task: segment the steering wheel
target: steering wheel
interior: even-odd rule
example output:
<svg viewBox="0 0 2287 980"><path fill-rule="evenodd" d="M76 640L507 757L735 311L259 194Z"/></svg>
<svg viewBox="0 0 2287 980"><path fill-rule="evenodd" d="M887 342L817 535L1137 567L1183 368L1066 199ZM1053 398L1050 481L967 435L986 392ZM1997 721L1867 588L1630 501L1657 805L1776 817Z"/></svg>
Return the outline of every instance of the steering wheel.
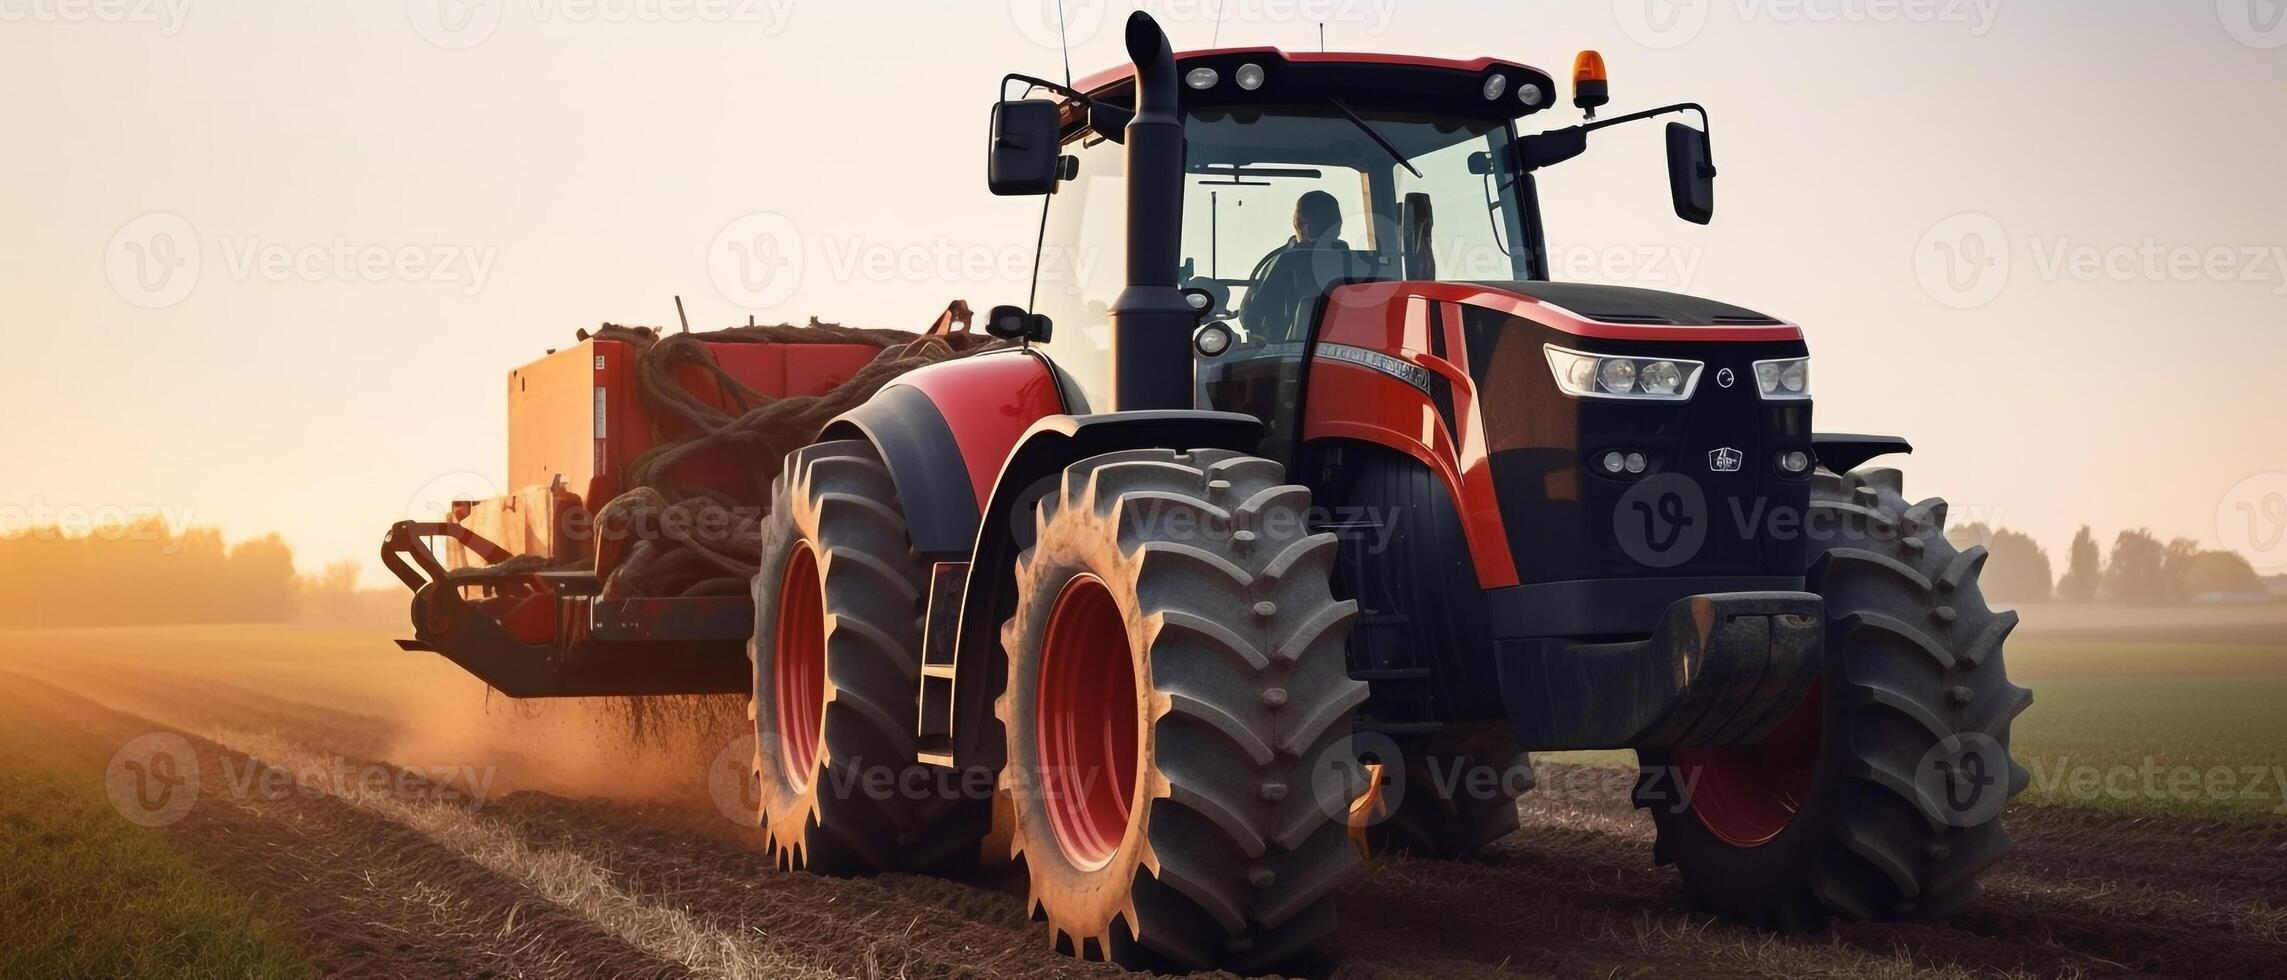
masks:
<svg viewBox="0 0 2287 980"><path fill-rule="evenodd" d="M1247 322L1247 314L1263 292L1262 286L1266 277L1271 269L1279 259L1295 248L1295 244L1290 241L1267 254L1255 267L1249 277L1250 283L1247 294L1235 316L1243 325Z"/></svg>

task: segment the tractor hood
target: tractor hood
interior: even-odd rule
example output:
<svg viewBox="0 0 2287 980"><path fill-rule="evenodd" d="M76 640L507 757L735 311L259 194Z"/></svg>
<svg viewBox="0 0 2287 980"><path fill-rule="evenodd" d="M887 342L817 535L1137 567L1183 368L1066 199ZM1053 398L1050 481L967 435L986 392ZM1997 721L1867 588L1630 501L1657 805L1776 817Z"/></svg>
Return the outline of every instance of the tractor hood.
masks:
<svg viewBox="0 0 2287 980"><path fill-rule="evenodd" d="M1636 287L1536 281L1490 281L1477 284L1538 303L1584 321L1617 325L1766 327L1788 326L1782 320L1756 311L1705 298Z"/></svg>

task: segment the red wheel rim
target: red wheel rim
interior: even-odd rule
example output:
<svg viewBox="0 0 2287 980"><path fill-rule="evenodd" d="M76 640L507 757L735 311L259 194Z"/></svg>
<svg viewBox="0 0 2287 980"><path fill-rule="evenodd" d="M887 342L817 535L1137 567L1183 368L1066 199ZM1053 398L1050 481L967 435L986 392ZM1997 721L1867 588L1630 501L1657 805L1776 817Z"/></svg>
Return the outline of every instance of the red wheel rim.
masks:
<svg viewBox="0 0 2287 980"><path fill-rule="evenodd" d="M824 619L821 583L815 551L803 542L788 560L779 593L773 664L773 695L783 773L796 793L807 789L817 762L822 732L825 673Z"/></svg>
<svg viewBox="0 0 2287 980"><path fill-rule="evenodd" d="M1756 746L1679 749L1673 755L1692 810L1710 832L1738 847L1758 847L1780 836L1812 793L1821 736L1820 690L1816 683L1793 713Z"/></svg>
<svg viewBox="0 0 2287 980"><path fill-rule="evenodd" d="M1140 760L1140 711L1125 617L1107 587L1095 577L1083 575L1067 583L1052 609L1044 641L1036 704L1042 786L1051 828L1067 860L1084 871L1106 866L1125 838L1134 801Z"/></svg>

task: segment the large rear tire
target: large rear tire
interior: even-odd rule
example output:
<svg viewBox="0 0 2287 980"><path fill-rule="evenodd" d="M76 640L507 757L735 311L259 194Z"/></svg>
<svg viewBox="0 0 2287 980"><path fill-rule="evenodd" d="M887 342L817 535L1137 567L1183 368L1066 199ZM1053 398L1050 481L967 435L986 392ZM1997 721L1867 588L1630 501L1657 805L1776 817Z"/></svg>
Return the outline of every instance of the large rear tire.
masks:
<svg viewBox="0 0 2287 980"><path fill-rule="evenodd" d="M1026 861L1032 906L1048 920L1051 944L1074 955L1140 966L1194 969L1272 965L1291 959L1333 929L1333 892L1359 860L1342 818L1363 781L1351 751L1351 722L1368 691L1345 670L1344 644L1356 604L1334 600L1327 582L1337 540L1307 529L1308 490L1287 484L1282 466L1224 451L1139 450L1096 457L1071 466L1039 508L1037 541L1016 563L1017 610L1002 632L1011 671L997 710L1007 729L1009 754L1002 783L1014 810L1012 852Z"/></svg>
<svg viewBox="0 0 2287 980"><path fill-rule="evenodd" d="M872 445L855 440L815 444L791 454L774 488L772 510L764 522L761 569L754 584L757 618L753 641L756 759L768 845L781 866L846 876L900 870L953 871L973 866L989 817L989 801L964 799L917 762L915 735L928 568L913 551L895 487Z"/></svg>
<svg viewBox="0 0 2287 980"><path fill-rule="evenodd" d="M1981 894L1977 878L2009 849L2000 811L2028 782L2027 772L2008 756L2011 723L2031 702L2031 693L2007 680L2002 647L2018 616L1989 609L1978 587L1984 548L1959 552L1944 538L1945 503L1935 499L1908 505L1897 470L1869 469L1842 475L1818 472L1805 531L1812 535L1808 588L1825 598L1828 631L1821 679L1801 708L1757 746L1645 753L1635 804L1652 812L1657 828L1656 857L1674 863L1696 905L1757 924L1792 931L1816 931L1835 915L1857 920L1933 919L1947 915Z"/></svg>

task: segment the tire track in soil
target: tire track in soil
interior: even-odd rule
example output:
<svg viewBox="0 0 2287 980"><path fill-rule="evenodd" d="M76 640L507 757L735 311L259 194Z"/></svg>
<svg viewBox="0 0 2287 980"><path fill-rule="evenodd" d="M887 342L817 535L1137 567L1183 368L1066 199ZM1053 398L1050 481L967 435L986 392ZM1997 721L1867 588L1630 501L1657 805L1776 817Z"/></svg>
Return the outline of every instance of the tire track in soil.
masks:
<svg viewBox="0 0 2287 980"><path fill-rule="evenodd" d="M1546 765L1542 783L1565 791L1526 797L1523 829L1474 862L1374 861L1342 895L1345 928L1313 972L1343 977L1414 976L1839 973L1876 976L1981 976L2266 975L2287 959L2287 827L2115 815L2055 807L2019 807L2009 817L2020 846L1989 879L1988 895L1948 925L1842 925L1823 937L1778 938L1720 922L1684 909L1672 872L1650 866L1650 823L1626 802L1628 774ZM780 873L705 803L642 805L520 793L495 801L493 814L536 843L571 849L610 869L646 900L700 908L740 927L820 938L804 947L845 972L991 976L1107 975L1108 971L1048 954L1038 926L1024 917L1020 877L956 881L898 876L852 882ZM385 744L389 721L363 717L344 727L338 712L185 677L239 719L259 718L326 747ZM180 683L155 685L180 698Z"/></svg>
<svg viewBox="0 0 2287 980"><path fill-rule="evenodd" d="M186 733L198 751L201 801L165 831L198 865L229 887L291 917L277 922L294 935L320 972L329 977L521 976L670 978L689 975L678 966L645 954L572 915L534 898L515 885L407 829L330 797L285 793L230 794L233 777L258 779L264 769L257 761ZM93 758L108 757L108 749L154 729L152 723L17 673L0 686L0 715L52 738L69 736L95 747Z"/></svg>

